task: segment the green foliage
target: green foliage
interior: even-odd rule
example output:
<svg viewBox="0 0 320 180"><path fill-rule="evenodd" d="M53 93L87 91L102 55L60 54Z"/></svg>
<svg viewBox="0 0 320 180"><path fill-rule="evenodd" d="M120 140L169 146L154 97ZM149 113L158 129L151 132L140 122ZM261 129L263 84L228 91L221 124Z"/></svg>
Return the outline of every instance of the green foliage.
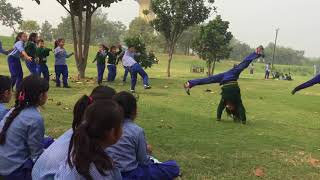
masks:
<svg viewBox="0 0 320 180"><path fill-rule="evenodd" d="M28 21L23 21L21 25L19 26L19 30L20 30L27 33L35 33L39 32L40 28L39 23L38 25L37 21L31 20L26 20Z"/></svg>
<svg viewBox="0 0 320 180"><path fill-rule="evenodd" d="M240 42L240 41L234 38L233 38L230 43L230 48L231 46L232 50L230 54L230 59L238 61L240 61L249 54L253 52L255 50L248 45L248 44Z"/></svg>
<svg viewBox="0 0 320 180"><path fill-rule="evenodd" d="M15 32L16 31L15 26L21 24L22 22L22 16L21 12L22 8L20 7L13 7L11 3L7 3L6 0L0 0L0 22L2 22L2 25L12 28Z"/></svg>
<svg viewBox="0 0 320 180"><path fill-rule="evenodd" d="M53 32L52 25L47 21L45 21L42 25L40 34L41 38L47 41L52 41L53 39Z"/></svg>
<svg viewBox="0 0 320 180"><path fill-rule="evenodd" d="M124 40L124 43L125 41L127 47L135 47L136 51L141 54L140 55L135 57L135 59L142 67L147 68L151 68L152 66L155 62L155 55L152 53L148 53L146 49L145 44L141 38L137 36L135 37L129 37Z"/></svg>
<svg viewBox="0 0 320 180"><path fill-rule="evenodd" d="M209 75L213 73L215 66L215 62L228 58L232 49L229 46L230 42L233 37L232 33L228 31L229 27L229 22L227 21L223 21L220 15L213 20L208 23L208 24L201 26L200 30L200 34L196 39L194 42L194 49L197 53L201 59L205 60L207 62Z"/></svg>
<svg viewBox="0 0 320 180"><path fill-rule="evenodd" d="M192 45L195 40L199 35L200 31L200 26L198 25L196 25L189 28L181 34L181 36L177 43L177 49L176 53L179 50L183 52L184 55L190 55L190 50L193 49Z"/></svg>

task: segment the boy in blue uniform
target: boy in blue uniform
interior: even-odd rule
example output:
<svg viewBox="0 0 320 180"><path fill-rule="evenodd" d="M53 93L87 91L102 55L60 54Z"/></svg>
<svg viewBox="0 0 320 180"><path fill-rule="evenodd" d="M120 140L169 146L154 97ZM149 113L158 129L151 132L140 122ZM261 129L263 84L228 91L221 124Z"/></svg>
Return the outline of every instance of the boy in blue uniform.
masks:
<svg viewBox="0 0 320 180"><path fill-rule="evenodd" d="M293 95L297 92L303 89L305 89L312 86L316 84L319 84L320 82L320 74L316 75L315 77L308 81L300 85L295 88L294 89L292 92Z"/></svg>
<svg viewBox="0 0 320 180"><path fill-rule="evenodd" d="M97 67L98 77L97 81L100 86L102 84L103 76L104 76L106 60L108 48L105 45L101 44L94 60L93 63L96 62L97 62Z"/></svg>
<svg viewBox="0 0 320 180"><path fill-rule="evenodd" d="M38 37L37 33L32 33L29 35L29 39L27 43L26 42L25 50L27 54L31 57L32 57L32 60L30 61L26 61L26 65L30 72L30 73L35 75L37 74L37 70L36 57L37 45L36 45Z"/></svg>
<svg viewBox="0 0 320 180"><path fill-rule="evenodd" d="M222 97L218 107L217 114L217 120L220 121L222 114L225 108L228 115L233 116L234 120L240 120L244 124L246 124L246 111L243 105L239 86L237 82L242 71L248 67L254 60L262 56L263 56L264 48L261 46L256 49L256 51L251 54L242 61L239 65L235 65L233 68L226 72L211 76L207 78L200 79L190 80L183 85L188 95L190 95L190 89L195 86L215 83L219 83L222 87L221 97Z"/></svg>
<svg viewBox="0 0 320 180"><path fill-rule="evenodd" d="M44 40L40 39L38 42L38 47L36 53L37 58L38 56L37 69L37 73L39 76L43 75L44 79L47 79L45 80L49 81L49 71L48 67L46 63L47 63L47 58L52 50L53 49L46 48L44 44Z"/></svg>
<svg viewBox="0 0 320 180"><path fill-rule="evenodd" d="M11 79L9 77L0 75L0 122L9 110L6 108L5 104L10 102L12 96L11 87Z"/></svg>
<svg viewBox="0 0 320 180"><path fill-rule="evenodd" d="M107 53L108 57L108 73L109 71L108 75L108 79L107 77L108 82L112 82L114 81L116 77L117 69L116 64L118 63L117 60L118 54L119 56L122 52L122 50L121 46L118 47L119 49L118 53L116 50L117 48L116 46L112 46L110 49L110 52Z"/></svg>

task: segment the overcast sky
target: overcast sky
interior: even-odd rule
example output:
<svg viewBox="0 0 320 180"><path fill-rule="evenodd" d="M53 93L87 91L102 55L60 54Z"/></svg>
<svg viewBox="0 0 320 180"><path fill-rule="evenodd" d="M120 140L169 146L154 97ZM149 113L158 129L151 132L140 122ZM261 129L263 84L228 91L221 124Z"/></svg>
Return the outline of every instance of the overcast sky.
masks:
<svg viewBox="0 0 320 180"><path fill-rule="evenodd" d="M230 21L231 30L236 38L253 46L261 44L265 45L274 40L275 30L278 26L280 28L279 39L279 45L292 47L298 49L305 50L307 56L320 56L320 15L319 10L320 4L320 0L216 0L216 5L218 8L218 12L226 20ZM23 7L23 16L24 20L31 19L42 22L47 20L54 25L58 24L61 16L66 16L65 10L54 0L42 0L40 7L33 1L29 0L6 0L14 5ZM108 13L109 19L122 22L127 25L134 17L138 16L138 4L132 0L124 0L121 2L113 5L108 9L103 10ZM11 35L11 30L0 25L0 35Z"/></svg>

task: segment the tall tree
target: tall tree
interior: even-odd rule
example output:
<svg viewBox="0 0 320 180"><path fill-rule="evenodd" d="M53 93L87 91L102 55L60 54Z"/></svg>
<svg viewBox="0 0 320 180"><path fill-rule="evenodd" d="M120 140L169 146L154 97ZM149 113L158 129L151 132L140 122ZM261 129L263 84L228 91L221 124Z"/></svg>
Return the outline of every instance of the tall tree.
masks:
<svg viewBox="0 0 320 180"><path fill-rule="evenodd" d="M87 62L89 50L91 35L92 16L96 10L100 7L110 7L111 4L122 0L55 0L71 15L71 25L73 37L74 50L77 68L79 74L79 78L85 78L85 71L87 66ZM34 0L39 4L41 0Z"/></svg>
<svg viewBox="0 0 320 180"><path fill-rule="evenodd" d="M20 23L19 30L20 30L27 33L39 32L40 28L39 23L38 25L37 21L31 20L25 20L27 21L23 21L21 25Z"/></svg>
<svg viewBox="0 0 320 180"><path fill-rule="evenodd" d="M42 25L40 34L41 38L42 38L47 41L52 41L53 39L53 32L52 25L46 20Z"/></svg>
<svg viewBox="0 0 320 180"><path fill-rule="evenodd" d="M214 72L216 62L229 57L231 50L229 46L230 42L233 37L232 33L228 31L229 26L229 22L227 21L223 21L220 15L218 15L215 19L211 21L206 25L201 26L200 30L200 34L198 38L197 37L194 43L194 48L198 54L200 58L206 61L207 63L208 70L208 74L209 76L213 74Z"/></svg>
<svg viewBox="0 0 320 180"><path fill-rule="evenodd" d="M190 27L200 23L208 19L211 10L215 8L207 5L205 0L152 0L151 5L152 9L155 14L155 19L151 22L156 30L163 34L166 40L168 51L169 58L168 63L167 73L168 77L172 76L170 72L172 59L176 44L180 37L182 33ZM211 4L214 3L214 0L207 1Z"/></svg>
<svg viewBox="0 0 320 180"><path fill-rule="evenodd" d="M21 12L22 8L20 7L13 7L11 3L7 3L6 0L0 0L0 20L2 23L2 25L12 28L15 33L16 33L16 25L20 25L22 22L22 16Z"/></svg>
<svg viewBox="0 0 320 180"><path fill-rule="evenodd" d="M192 50L192 44L195 39L195 38L199 36L200 26L198 25L196 25L189 28L185 31L182 34L180 38L177 43L177 48L182 51L185 55L190 55L190 51Z"/></svg>
<svg viewBox="0 0 320 180"><path fill-rule="evenodd" d="M248 44L241 42L238 40L234 38L233 38L230 43L230 48L231 46L232 50L230 54L230 58L233 60L241 61L243 57L244 58L247 54L249 54L255 50L248 45Z"/></svg>

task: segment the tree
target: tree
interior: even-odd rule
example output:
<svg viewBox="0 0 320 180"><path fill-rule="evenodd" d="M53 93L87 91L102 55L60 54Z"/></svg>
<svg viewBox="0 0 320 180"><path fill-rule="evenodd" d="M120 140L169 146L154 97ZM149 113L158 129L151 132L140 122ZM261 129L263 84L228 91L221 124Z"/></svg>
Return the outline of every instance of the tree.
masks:
<svg viewBox="0 0 320 180"><path fill-rule="evenodd" d="M110 7L111 4L122 0L55 0L71 15L71 24L73 40L74 50L77 68L79 74L78 77L81 78L85 78L85 73L89 51L90 42L91 38L91 33L92 17L94 13L100 7ZM41 0L35 0L39 5Z"/></svg>
<svg viewBox="0 0 320 180"><path fill-rule="evenodd" d="M40 34L41 38L42 38L47 41L52 41L53 39L53 32L52 25L47 21L45 21L42 25Z"/></svg>
<svg viewBox="0 0 320 180"><path fill-rule="evenodd" d="M233 38L230 43L230 48L231 46L232 50L230 54L230 58L233 60L239 60L239 61L243 58L255 50L248 45L248 44L240 42L240 41L234 38Z"/></svg>
<svg viewBox="0 0 320 180"><path fill-rule="evenodd" d="M221 60L229 57L231 50L229 46L230 42L233 37L232 33L228 31L229 26L229 22L228 21L224 21L222 20L220 15L218 15L215 19L211 21L206 25L201 26L200 30L200 34L196 39L194 43L194 48L198 54L200 58L206 61L207 63L208 70L208 74L209 76L213 74L214 74L215 64Z"/></svg>
<svg viewBox="0 0 320 180"><path fill-rule="evenodd" d="M0 20L2 23L2 25L12 28L14 31L14 33L18 33L16 31L16 25L20 25L22 22L22 16L21 12L22 8L20 7L13 7L11 3L6 3L6 0L0 0Z"/></svg>
<svg viewBox="0 0 320 180"><path fill-rule="evenodd" d="M28 21L23 21L21 25L20 23L19 30L20 30L27 33L31 33L35 32L35 33L39 32L40 28L39 23L38 25L37 21L31 20L26 20Z"/></svg>
<svg viewBox="0 0 320 180"><path fill-rule="evenodd" d="M190 55L190 51L192 48L192 44L195 39L195 38L199 36L200 26L198 25L196 25L189 28L185 31L182 34L180 38L177 43L177 48L183 51L184 55Z"/></svg>
<svg viewBox="0 0 320 180"><path fill-rule="evenodd" d="M183 32L190 27L200 23L204 21L208 18L210 13L213 8L207 5L204 0L152 0L151 5L152 9L155 15L155 19L151 22L154 27L158 32L162 33L166 40L168 51L169 58L168 63L167 74L169 78L171 76L170 69L174 51L176 46L176 44L180 37ZM209 0L209 3L213 4L214 0Z"/></svg>

